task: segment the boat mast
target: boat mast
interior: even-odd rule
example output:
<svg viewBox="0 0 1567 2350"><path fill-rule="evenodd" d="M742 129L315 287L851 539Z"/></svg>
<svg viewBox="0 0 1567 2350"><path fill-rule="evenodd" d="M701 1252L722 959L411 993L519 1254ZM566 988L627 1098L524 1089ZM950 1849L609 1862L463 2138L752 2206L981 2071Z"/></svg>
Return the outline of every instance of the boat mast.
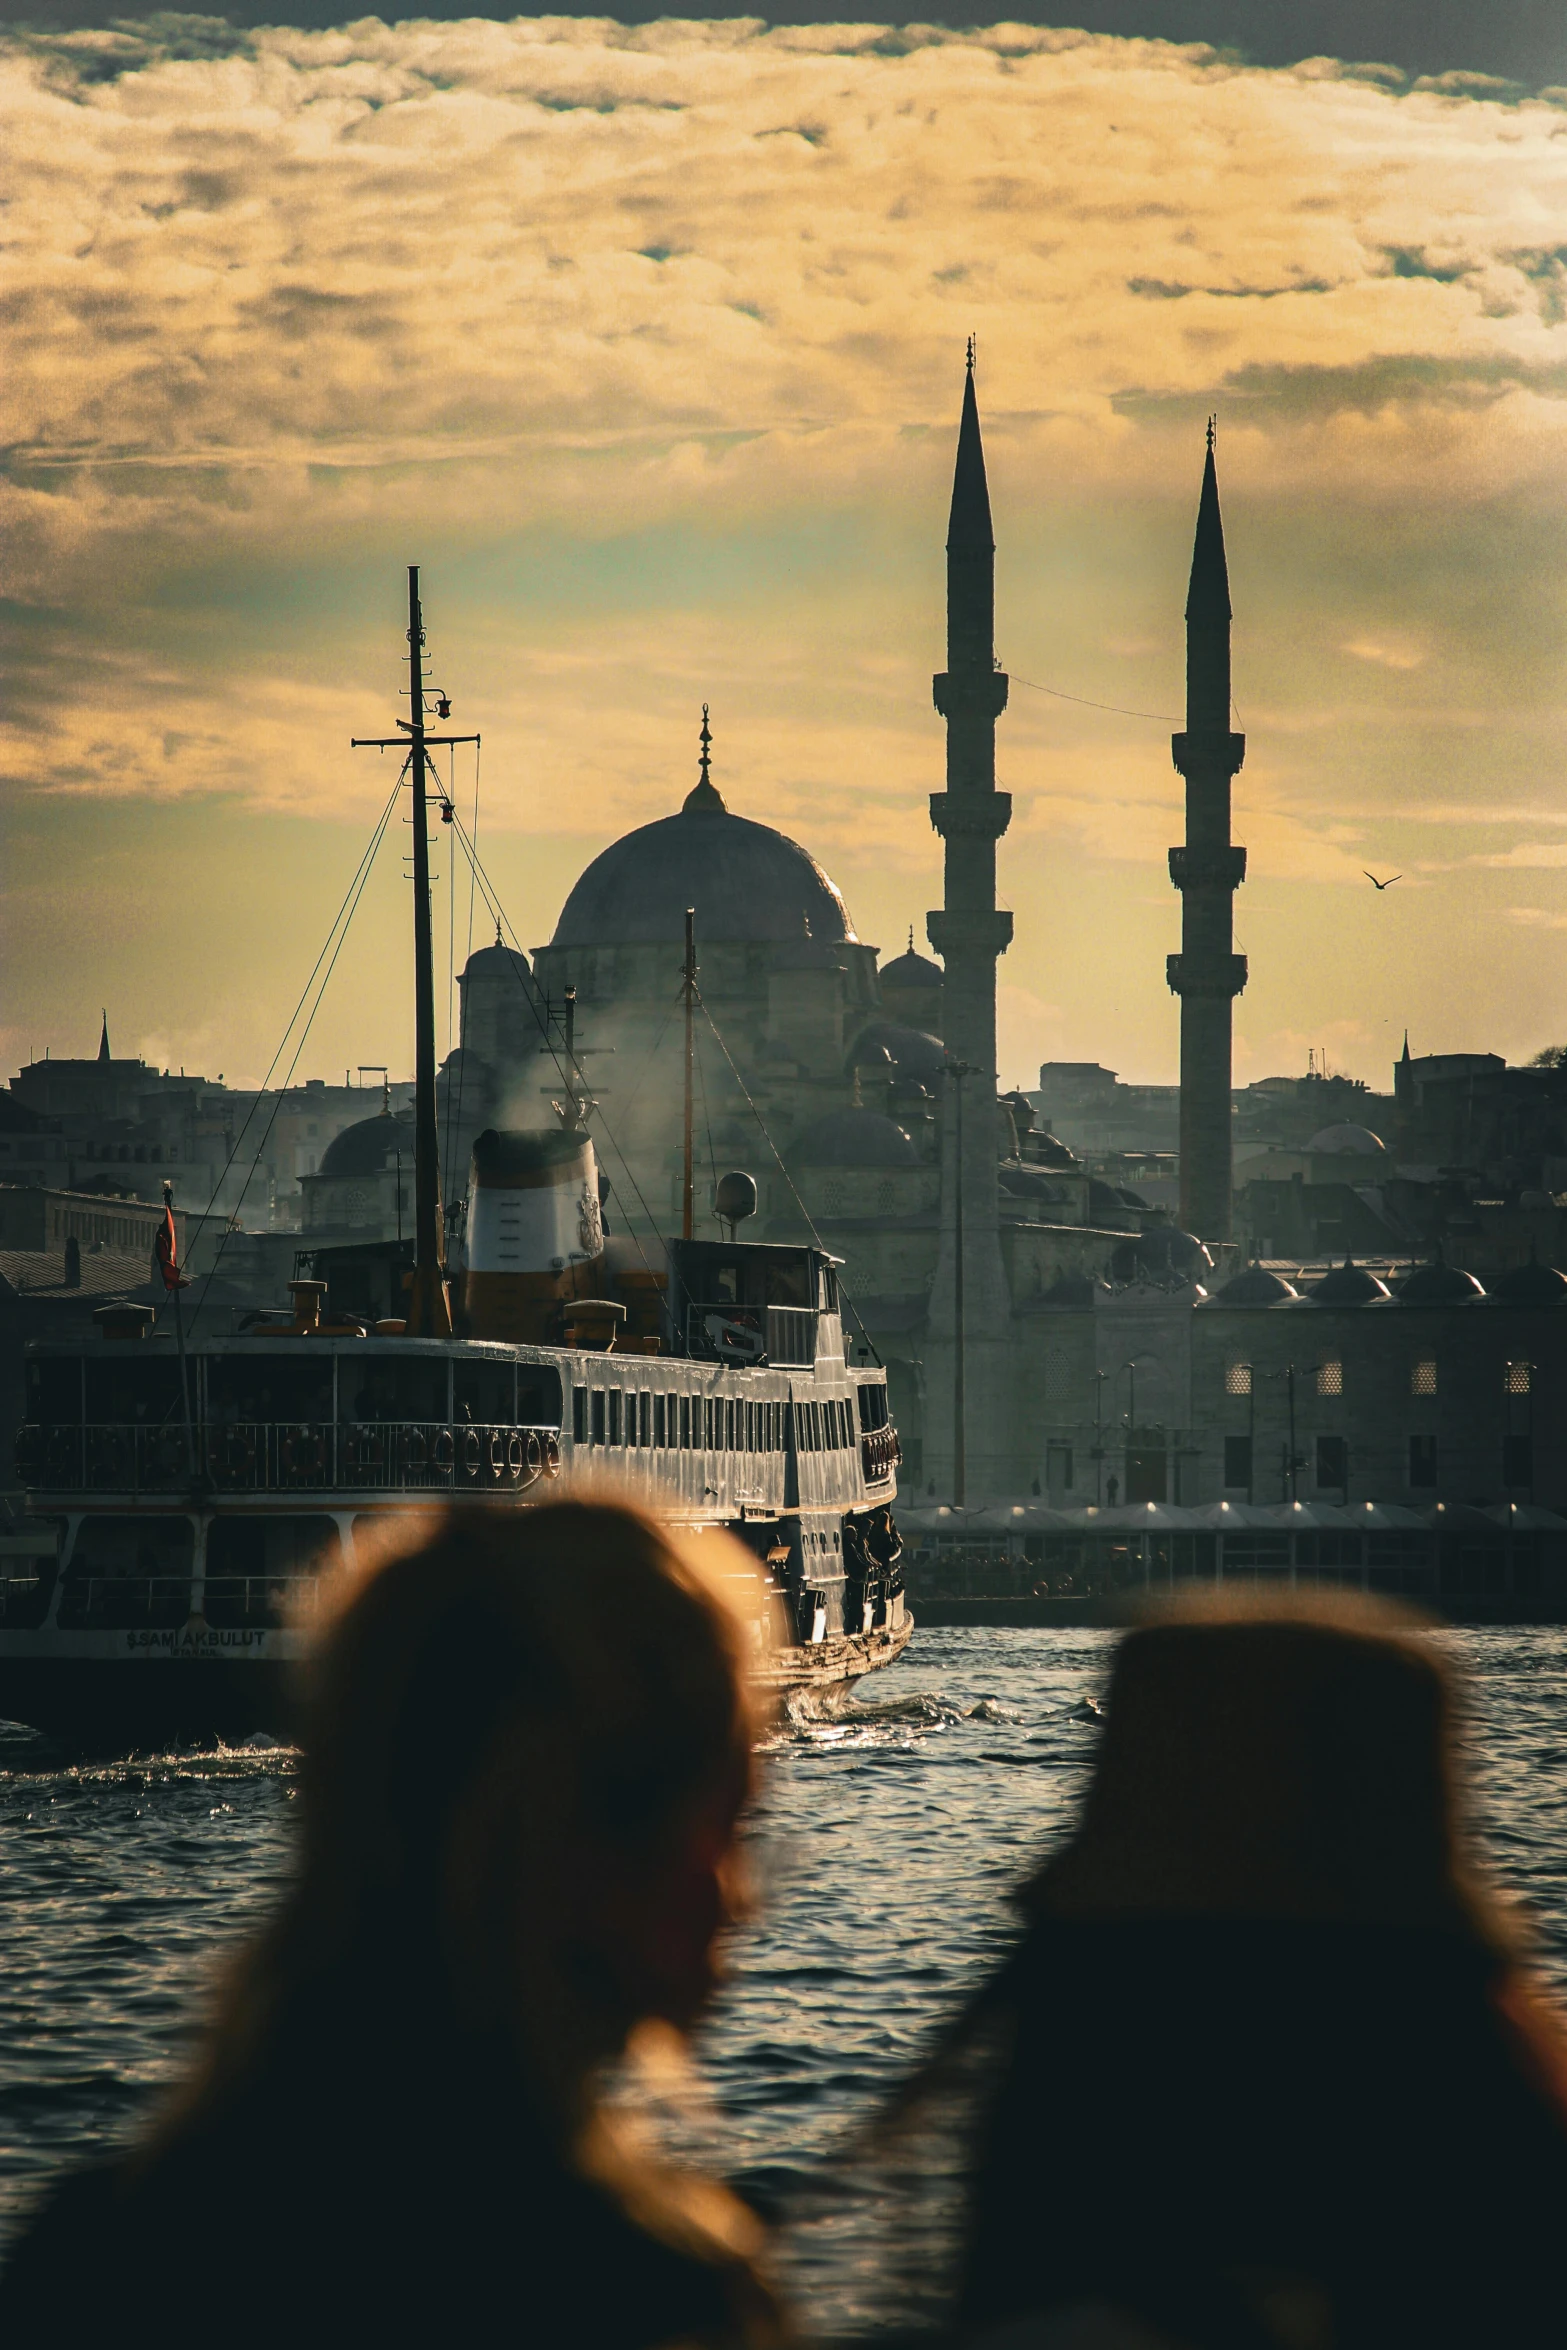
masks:
<svg viewBox="0 0 1567 2350"><path fill-rule="evenodd" d="M405 748L412 780L416 1051L415 1141L415 1259L406 1325L409 1336L450 1337L452 1326L445 1272L444 1221L442 1216L435 1081L435 1034L426 785L427 752L431 746L480 741L480 737L429 736L425 727L423 660L424 640L418 566L409 566L409 629L410 719L397 721L404 733L394 738L354 738L353 747ZM443 717L450 704L442 697L438 706Z"/></svg>
<svg viewBox="0 0 1567 2350"><path fill-rule="evenodd" d="M685 953L682 988L685 1028L683 1136L682 1236L686 1241L694 1238L694 1177L693 1144L694 1103L693 1086L695 1036L694 1021L697 970L694 933L695 908L685 910Z"/></svg>

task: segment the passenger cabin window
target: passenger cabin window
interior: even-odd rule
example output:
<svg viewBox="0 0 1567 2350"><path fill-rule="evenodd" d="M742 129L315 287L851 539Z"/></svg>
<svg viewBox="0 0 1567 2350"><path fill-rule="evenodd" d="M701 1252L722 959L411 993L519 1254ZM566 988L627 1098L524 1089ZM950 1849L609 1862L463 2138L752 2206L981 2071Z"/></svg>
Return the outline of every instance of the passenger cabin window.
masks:
<svg viewBox="0 0 1567 2350"><path fill-rule="evenodd" d="M591 1394L591 1443L601 1447L606 1442L606 1394L602 1389L592 1389Z"/></svg>
<svg viewBox="0 0 1567 2350"><path fill-rule="evenodd" d="M380 1352L342 1357L339 1366L340 1417L348 1422L400 1424L446 1424L449 1418L447 1394L447 1365L444 1358L434 1359Z"/></svg>
<svg viewBox="0 0 1567 2350"><path fill-rule="evenodd" d="M588 1390L584 1387L573 1387L573 1438L578 1445L588 1441Z"/></svg>
<svg viewBox="0 0 1567 2350"><path fill-rule="evenodd" d="M155 1427L183 1420L184 1411L178 1357L151 1352L146 1342L118 1350L113 1360L86 1359L86 1420L92 1425L137 1425ZM196 1399L192 1385L192 1410Z"/></svg>
<svg viewBox="0 0 1567 2350"><path fill-rule="evenodd" d="M287 1353L246 1356L231 1354L206 1358L208 1417L224 1423L303 1423L331 1421L333 1410L331 1357L296 1345Z"/></svg>
<svg viewBox="0 0 1567 2350"><path fill-rule="evenodd" d="M889 1416L887 1388L879 1382L859 1385L857 1392L859 1424L862 1431L871 1433L887 1425Z"/></svg>
<svg viewBox="0 0 1567 2350"><path fill-rule="evenodd" d="M208 1537L205 1603L206 1618L216 1626L278 1625L305 1594L312 1596L319 1573L341 1567L341 1541L335 1521L325 1515L222 1516L213 1520Z"/></svg>
<svg viewBox="0 0 1567 2350"><path fill-rule="evenodd" d="M513 1423L515 1406L513 1365L509 1362L455 1361L453 1363L453 1418L456 1423L476 1426Z"/></svg>
<svg viewBox="0 0 1567 2350"><path fill-rule="evenodd" d="M83 1410L83 1365L80 1357L33 1359L26 1363L26 1417L29 1423L52 1426L81 1424Z"/></svg>
<svg viewBox="0 0 1567 2350"><path fill-rule="evenodd" d="M522 1363L516 1366L517 1395L516 1414L519 1425L558 1430L562 1423L562 1384L559 1372L554 1366ZM586 1390L574 1390L576 1394L585 1394Z"/></svg>
<svg viewBox="0 0 1567 2350"><path fill-rule="evenodd" d="M608 1391L608 1444L613 1447L623 1444L623 1413L624 1397L619 1388Z"/></svg>

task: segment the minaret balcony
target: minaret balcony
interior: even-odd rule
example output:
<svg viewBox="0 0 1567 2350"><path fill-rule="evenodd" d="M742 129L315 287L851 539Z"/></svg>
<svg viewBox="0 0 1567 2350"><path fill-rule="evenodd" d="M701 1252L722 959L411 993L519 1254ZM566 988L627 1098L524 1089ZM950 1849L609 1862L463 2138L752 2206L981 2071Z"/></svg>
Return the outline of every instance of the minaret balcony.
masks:
<svg viewBox="0 0 1567 2350"><path fill-rule="evenodd" d="M998 955L1006 951L1013 934L1013 915L1003 910L949 908L930 912L927 917L927 937L935 950L945 961L966 951Z"/></svg>
<svg viewBox="0 0 1567 2350"><path fill-rule="evenodd" d="M1202 779L1217 774L1233 777L1244 763L1246 739L1244 734L1217 729L1196 729L1171 735L1173 765L1184 777Z"/></svg>
<svg viewBox="0 0 1567 2350"><path fill-rule="evenodd" d="M1170 878L1176 889L1214 887L1234 891L1245 880L1247 855L1245 847L1232 845L1219 848L1195 848L1188 845L1170 847L1168 854Z"/></svg>
<svg viewBox="0 0 1567 2350"><path fill-rule="evenodd" d="M939 673L933 677L933 700L938 713L947 719L976 718L993 721L1006 709L1010 681L1004 672L977 670L968 674Z"/></svg>
<svg viewBox="0 0 1567 2350"><path fill-rule="evenodd" d="M1171 992L1183 998L1233 998L1245 990L1248 977L1248 962L1244 955L1234 953L1197 957L1175 953L1167 956L1167 983Z"/></svg>
<svg viewBox="0 0 1567 2350"><path fill-rule="evenodd" d="M930 817L933 828L945 839L961 838L998 840L1009 828L1012 812L1012 799L1009 793L986 788L967 792L943 792L930 795Z"/></svg>

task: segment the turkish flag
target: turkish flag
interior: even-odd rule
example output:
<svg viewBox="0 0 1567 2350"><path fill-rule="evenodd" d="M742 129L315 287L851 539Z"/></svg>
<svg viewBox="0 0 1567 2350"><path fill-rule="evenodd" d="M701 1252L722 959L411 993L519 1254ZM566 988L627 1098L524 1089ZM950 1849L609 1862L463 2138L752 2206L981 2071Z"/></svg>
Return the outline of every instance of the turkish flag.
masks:
<svg viewBox="0 0 1567 2350"><path fill-rule="evenodd" d="M154 1257L166 1291L171 1292L188 1285L178 1268L176 1231L171 1201L166 1196L163 1221L157 1230L154 1246Z"/></svg>

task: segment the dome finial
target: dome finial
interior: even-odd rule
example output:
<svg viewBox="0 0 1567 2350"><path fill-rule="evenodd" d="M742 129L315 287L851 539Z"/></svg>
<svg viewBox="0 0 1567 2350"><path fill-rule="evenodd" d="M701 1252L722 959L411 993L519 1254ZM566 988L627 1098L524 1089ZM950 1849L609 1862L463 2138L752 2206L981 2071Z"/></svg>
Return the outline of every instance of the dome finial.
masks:
<svg viewBox="0 0 1567 2350"><path fill-rule="evenodd" d="M711 760L710 749L712 738L709 726L709 704L702 704L702 722L699 739L699 780L683 803L682 813L727 813L726 807L721 795L712 783L710 774Z"/></svg>
<svg viewBox="0 0 1567 2350"><path fill-rule="evenodd" d="M503 943L502 930L502 925L499 916L496 917L496 931L495 944L497 948L501 947Z"/></svg>

